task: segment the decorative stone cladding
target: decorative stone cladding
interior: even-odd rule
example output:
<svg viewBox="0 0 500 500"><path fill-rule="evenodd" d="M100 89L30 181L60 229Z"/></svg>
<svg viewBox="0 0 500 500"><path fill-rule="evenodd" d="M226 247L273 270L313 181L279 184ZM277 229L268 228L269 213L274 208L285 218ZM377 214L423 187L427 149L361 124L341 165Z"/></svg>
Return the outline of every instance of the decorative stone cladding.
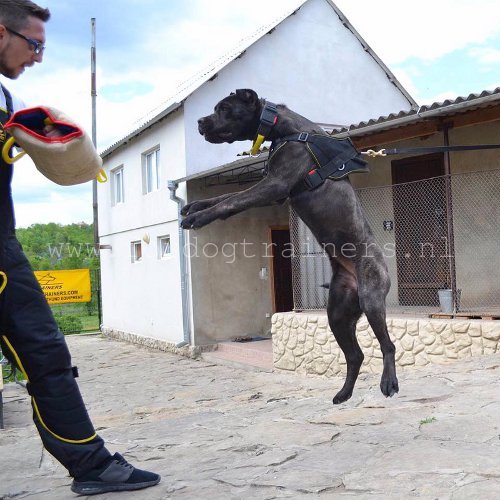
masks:
<svg viewBox="0 0 500 500"><path fill-rule="evenodd" d="M500 352L500 321L466 320L448 320L398 317L387 319L388 331L396 347L396 364L401 367L421 367L431 363L443 363L451 360ZM273 355L274 369L303 374L330 377L346 373L346 360L329 328L326 313L317 312L301 313L274 313L272 321ZM358 322L356 330L357 338L365 356L361 372L382 373L382 354L377 340L364 315Z"/></svg>
<svg viewBox="0 0 500 500"><path fill-rule="evenodd" d="M101 332L103 335L117 340L121 340L130 343L141 345L148 348L172 353L194 359L199 358L202 351L209 350L213 350L216 346L209 346L203 347L186 345L182 347L178 347L173 343L167 341L149 337L145 337L131 333L102 327Z"/></svg>

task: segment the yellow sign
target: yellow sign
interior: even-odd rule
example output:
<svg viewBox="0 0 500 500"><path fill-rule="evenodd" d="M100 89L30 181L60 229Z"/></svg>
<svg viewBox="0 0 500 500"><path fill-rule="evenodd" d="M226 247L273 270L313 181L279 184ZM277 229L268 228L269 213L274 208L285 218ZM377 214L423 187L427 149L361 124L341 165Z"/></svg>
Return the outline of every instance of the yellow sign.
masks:
<svg viewBox="0 0 500 500"><path fill-rule="evenodd" d="M91 298L90 274L89 269L74 269L76 270L48 271L35 271L35 275L42 289L49 304L56 304L82 302L89 302Z"/></svg>

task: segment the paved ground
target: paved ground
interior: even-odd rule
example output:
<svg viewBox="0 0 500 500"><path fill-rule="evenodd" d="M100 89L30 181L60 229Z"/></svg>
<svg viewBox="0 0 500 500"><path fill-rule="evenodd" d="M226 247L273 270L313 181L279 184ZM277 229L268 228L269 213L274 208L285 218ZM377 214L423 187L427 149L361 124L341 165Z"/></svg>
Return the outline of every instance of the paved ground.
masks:
<svg viewBox="0 0 500 500"><path fill-rule="evenodd" d="M338 498L349 496L364 499L413 498L500 499L500 354L400 373L401 394L387 401L378 391L378 377L366 376L359 381L353 400L334 408L330 401L341 380L327 380L270 373L259 373L187 359L95 336L69 338L74 360L80 369L80 384L94 422L112 452L119 451L134 463L162 474L162 482L156 487L136 493L102 495L97 498L166 499L209 499ZM0 432L0 499L21 498L58 499L75 498L69 490L70 479L62 468L43 452L30 420L29 402L21 386L9 385L4 393L6 429Z"/></svg>

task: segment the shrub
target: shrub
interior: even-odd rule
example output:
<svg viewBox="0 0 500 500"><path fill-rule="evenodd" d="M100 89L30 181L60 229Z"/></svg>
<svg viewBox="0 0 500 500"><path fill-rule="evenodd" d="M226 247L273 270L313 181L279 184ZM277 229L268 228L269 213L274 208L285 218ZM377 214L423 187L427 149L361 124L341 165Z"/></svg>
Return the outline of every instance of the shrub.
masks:
<svg viewBox="0 0 500 500"><path fill-rule="evenodd" d="M63 332L61 333L67 334L80 333L83 328L82 320L78 317L70 315L63 316L61 315L56 315L56 320L58 324L59 328Z"/></svg>

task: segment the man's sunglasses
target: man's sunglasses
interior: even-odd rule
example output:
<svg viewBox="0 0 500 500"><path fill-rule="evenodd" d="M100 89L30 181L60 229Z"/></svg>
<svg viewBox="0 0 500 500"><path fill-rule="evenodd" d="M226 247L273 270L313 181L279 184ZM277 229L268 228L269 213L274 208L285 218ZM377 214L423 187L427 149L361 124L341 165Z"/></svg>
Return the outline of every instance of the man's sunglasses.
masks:
<svg viewBox="0 0 500 500"><path fill-rule="evenodd" d="M11 33L25 40L33 51L37 55L44 51L45 47L42 43L42 42L32 39L5 26L6 30Z"/></svg>

